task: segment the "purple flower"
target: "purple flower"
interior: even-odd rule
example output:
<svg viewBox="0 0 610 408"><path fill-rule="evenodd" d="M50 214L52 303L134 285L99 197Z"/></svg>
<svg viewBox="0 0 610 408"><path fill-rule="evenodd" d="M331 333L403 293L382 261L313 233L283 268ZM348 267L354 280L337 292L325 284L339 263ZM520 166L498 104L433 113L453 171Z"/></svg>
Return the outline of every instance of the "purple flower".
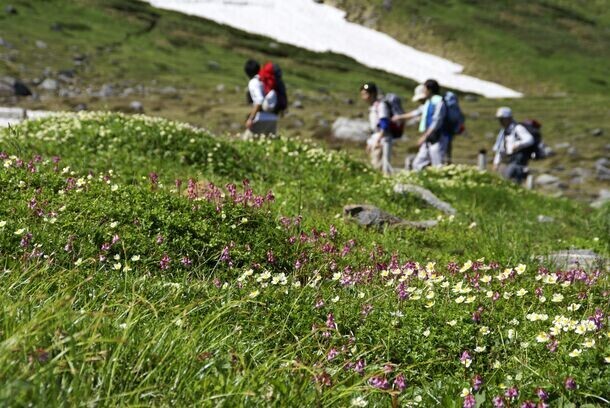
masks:
<svg viewBox="0 0 610 408"><path fill-rule="evenodd" d="M481 387L483 384L483 380L481 376L477 374L477 375L474 376L472 380L473 389L476 391L478 391Z"/></svg>
<svg viewBox="0 0 610 408"><path fill-rule="evenodd" d="M111 244L109 243L104 243L103 245L102 243L101 250L105 252L109 250L111 246Z"/></svg>
<svg viewBox="0 0 610 408"><path fill-rule="evenodd" d="M326 326L330 329L336 329L337 327L334 317L333 313L329 313L327 316Z"/></svg>
<svg viewBox="0 0 610 408"><path fill-rule="evenodd" d="M572 390L576 389L577 385L575 380L571 377L566 377L564 384L566 389L568 390Z"/></svg>
<svg viewBox="0 0 610 408"><path fill-rule="evenodd" d="M327 360L330 361L331 361L336 358L339 354L339 353L335 347L331 348L327 355Z"/></svg>
<svg viewBox="0 0 610 408"><path fill-rule="evenodd" d="M324 371L322 373L315 375L314 380L315 378L316 383L323 386L330 387L332 384L332 380L329 374Z"/></svg>
<svg viewBox="0 0 610 408"><path fill-rule="evenodd" d="M364 304L362 307L361 311L361 315L365 317L368 316L373 309L373 306L370 304Z"/></svg>
<svg viewBox="0 0 610 408"><path fill-rule="evenodd" d="M23 248L27 247L30 245L32 237L32 233L28 233L24 235L21 240L20 245Z"/></svg>
<svg viewBox="0 0 610 408"><path fill-rule="evenodd" d="M370 386L371 386L378 389L384 389L382 390L388 389L390 385L389 384L388 380L384 377L380 376L375 376L370 378L368 382Z"/></svg>
<svg viewBox="0 0 610 408"><path fill-rule="evenodd" d="M188 256L187 258L186 256L181 259L182 266L183 264L186 267L190 267L192 265L192 261Z"/></svg>
<svg viewBox="0 0 610 408"><path fill-rule="evenodd" d="M161 234L157 235L156 239L156 243L159 245L160 245L164 242L164 238Z"/></svg>
<svg viewBox="0 0 610 408"><path fill-rule="evenodd" d="M323 299L319 298L318 300L317 298L315 305L313 306L317 309L321 309L320 308L324 307L325 303Z"/></svg>
<svg viewBox="0 0 610 408"><path fill-rule="evenodd" d="M496 408L504 408L505 406L503 398L500 396L496 396L492 399L493 407Z"/></svg>
<svg viewBox="0 0 610 408"><path fill-rule="evenodd" d="M476 405L476 401L472 393L470 393L464 398L463 407L466 408L474 408Z"/></svg>
<svg viewBox="0 0 610 408"><path fill-rule="evenodd" d="M188 197L191 201L198 197L197 196L197 187L196 183L194 179L190 178L188 181L187 193Z"/></svg>
<svg viewBox="0 0 610 408"><path fill-rule="evenodd" d="M161 270L165 270L169 269L171 261L171 258L166 254L165 253L159 263L160 267Z"/></svg>
<svg viewBox="0 0 610 408"><path fill-rule="evenodd" d="M363 359L359 359L355 364L353 368L354 371L359 374L363 376L364 372L366 365L365 361Z"/></svg>
<svg viewBox="0 0 610 408"><path fill-rule="evenodd" d="M540 400L546 401L547 400L549 396L547 391L542 388L537 388L536 390L536 394Z"/></svg>
<svg viewBox="0 0 610 408"><path fill-rule="evenodd" d="M461 356L460 359L461 362L464 363L468 360L472 359L471 358L470 353L469 355L468 351L464 351Z"/></svg>
<svg viewBox="0 0 610 408"><path fill-rule="evenodd" d="M398 374L394 380L394 388L399 390L401 393L405 388L406 390L407 384L404 375L401 373L399 374Z"/></svg>
<svg viewBox="0 0 610 408"><path fill-rule="evenodd" d="M536 404L533 402L528 400L524 402L523 402L521 406L521 408L536 408Z"/></svg>
<svg viewBox="0 0 610 408"><path fill-rule="evenodd" d="M180 190L182 184L182 180L180 179L175 179L175 186L178 191Z"/></svg>
<svg viewBox="0 0 610 408"><path fill-rule="evenodd" d="M505 393L505 396L510 399L514 399L518 398L519 394L519 392L517 388L513 386L513 387L508 388Z"/></svg>
<svg viewBox="0 0 610 408"><path fill-rule="evenodd" d="M158 174L154 172L151 172L149 175L149 179L153 188L156 188L158 184Z"/></svg>
<svg viewBox="0 0 610 408"><path fill-rule="evenodd" d="M118 234L115 234L112 239L111 242L112 245L117 244L115 243L119 242L120 238Z"/></svg>
<svg viewBox="0 0 610 408"><path fill-rule="evenodd" d="M267 253L267 259L268 263L272 264L275 263L275 259L274 254L272 250L269 250Z"/></svg>

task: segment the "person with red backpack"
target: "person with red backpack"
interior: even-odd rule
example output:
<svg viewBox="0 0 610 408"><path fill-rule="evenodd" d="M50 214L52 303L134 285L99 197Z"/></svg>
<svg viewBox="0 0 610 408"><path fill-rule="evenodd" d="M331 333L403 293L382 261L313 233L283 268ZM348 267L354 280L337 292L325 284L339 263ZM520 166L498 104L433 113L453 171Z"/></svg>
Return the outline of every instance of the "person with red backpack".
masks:
<svg viewBox="0 0 610 408"><path fill-rule="evenodd" d="M267 63L261 68L260 64L254 60L248 60L245 65L244 70L249 79L247 98L252 107L245 124L246 130L245 137L250 137L253 135L275 135L277 131L278 116L286 109L287 105L286 89L283 82L280 68L275 64Z"/></svg>

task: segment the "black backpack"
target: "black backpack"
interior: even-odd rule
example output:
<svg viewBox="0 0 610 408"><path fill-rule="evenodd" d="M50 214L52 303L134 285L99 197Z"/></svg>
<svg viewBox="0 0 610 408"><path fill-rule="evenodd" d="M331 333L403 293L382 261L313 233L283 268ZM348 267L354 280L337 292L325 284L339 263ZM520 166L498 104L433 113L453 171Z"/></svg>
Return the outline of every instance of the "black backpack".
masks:
<svg viewBox="0 0 610 408"><path fill-rule="evenodd" d="M383 101L389 109L390 119L396 115L401 115L405 113L402 104L401 98L397 94L389 93L384 96ZM404 130L405 125L403 119L399 122L394 122L390 120L390 133L393 139L397 139L402 137Z"/></svg>
<svg viewBox="0 0 610 408"><path fill-rule="evenodd" d="M545 158L546 154L542 140L542 134L541 130L542 124L534 119L529 119L519 123L532 135L534 139L534 143L524 151L529 154L530 158L534 160L539 160Z"/></svg>

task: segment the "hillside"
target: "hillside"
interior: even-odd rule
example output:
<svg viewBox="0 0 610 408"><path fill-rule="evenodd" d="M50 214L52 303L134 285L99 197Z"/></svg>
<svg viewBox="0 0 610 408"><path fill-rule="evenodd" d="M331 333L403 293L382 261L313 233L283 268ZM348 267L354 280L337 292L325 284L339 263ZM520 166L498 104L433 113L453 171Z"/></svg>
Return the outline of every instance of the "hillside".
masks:
<svg viewBox="0 0 610 408"><path fill-rule="evenodd" d="M156 9L138 1L56 0L41 2L18 0L11 2L16 14L1 13L0 72L25 82L37 96L22 98L0 96L0 104L46 110L108 110L128 112L140 111L203 126L218 134L239 132L247 109L244 96L245 77L242 72L243 60L252 57L279 62L284 70L293 106L280 125L284 134L291 137L317 138L330 148L348 151L351 157L364 159L363 146L337 141L331 137L331 125L338 116L362 117L367 109L358 99L357 90L362 81L374 79L384 89L399 93L408 101L414 84L398 77L368 69L343 56L312 53L200 19ZM548 190L550 194L567 196L581 200L593 200L607 183L597 169L597 162L608 157L608 98L605 92L582 85L588 76L607 66L607 58L599 63L594 55L604 55L603 48L577 66L570 65L575 61L562 47L551 60L569 67L569 74L580 78L569 82L579 89L560 88L569 93L543 97L534 92L522 100L498 101L472 97L462 98L461 104L468 117L468 136L455 140L454 159L456 163L474 164L479 149L490 149L498 126L492 115L499 104L510 103L519 119L535 118L543 123L545 141L555 150L555 157L531 165L537 174L551 174L561 179ZM516 83L519 78L528 88L530 73L508 74L503 70L536 69L536 65L518 58L519 53L511 53L510 58L519 64L490 64ZM396 146L393 165L402 167L406 155L414 151L414 130L408 129L408 137ZM593 43L604 36L603 23L605 14L602 9L595 17ZM553 69L533 81L541 84L558 83L561 70ZM478 52L513 52L508 48L485 42L480 48L470 47ZM409 2L396 2L391 16L400 20L402 10ZM430 22L444 22L442 11L432 7ZM540 38L550 40L561 37L555 31ZM477 27L474 21L467 20L461 27ZM502 30L488 35L510 35ZM354 2L341 4L350 11ZM479 59L473 66L486 69ZM535 44L536 39L514 44ZM464 35L463 41L466 45L472 36ZM359 14L353 11L349 15L357 20ZM482 27L480 33L490 32Z"/></svg>
<svg viewBox="0 0 610 408"><path fill-rule="evenodd" d="M537 260L535 256L574 246L610 255L608 236L610 205L596 211L570 200L551 198L523 190L492 175L456 165L423 175L404 175L394 180L382 177L345 155L292 139L248 141L219 137L187 125L155 118L104 113L83 113L27 122L14 129L1 131L0 206L0 254L3 261L0 344L0 404L15 406L103 405L358 406L438 405L450 407L547 401L552 406L601 406L607 402L610 341L607 331L609 278L604 264L568 268ZM439 225L425 231L409 228L365 229L340 216L344 203L369 203L409 220L439 219ZM422 185L455 207L457 214L449 217L412 196L392 193L394 182ZM556 218L555 222L539 223L540 214Z"/></svg>

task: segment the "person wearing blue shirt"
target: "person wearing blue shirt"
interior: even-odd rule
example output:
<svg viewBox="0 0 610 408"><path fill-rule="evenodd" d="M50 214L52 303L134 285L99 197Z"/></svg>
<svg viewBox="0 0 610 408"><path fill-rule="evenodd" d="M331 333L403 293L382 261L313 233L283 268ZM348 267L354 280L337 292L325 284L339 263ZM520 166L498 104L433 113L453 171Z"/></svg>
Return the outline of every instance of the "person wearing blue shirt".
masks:
<svg viewBox="0 0 610 408"><path fill-rule="evenodd" d="M445 162L451 140L451 136L443 126L447 115L447 109L442 96L440 94L440 87L437 81L430 79L423 84L425 88L424 92L426 101L422 109L422 115L419 129L422 134L418 140L419 150L413 162L413 170L420 171L429 166L442 166Z"/></svg>

